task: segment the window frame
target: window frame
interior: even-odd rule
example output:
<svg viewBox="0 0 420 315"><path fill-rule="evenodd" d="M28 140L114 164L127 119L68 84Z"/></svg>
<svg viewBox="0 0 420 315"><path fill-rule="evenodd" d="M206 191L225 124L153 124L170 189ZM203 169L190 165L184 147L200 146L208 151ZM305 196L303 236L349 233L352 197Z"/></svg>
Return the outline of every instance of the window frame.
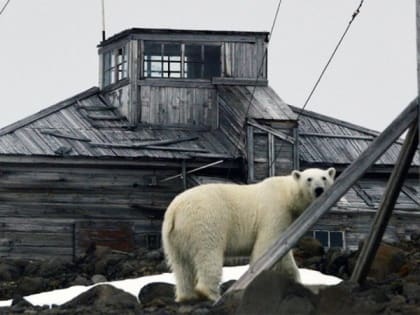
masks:
<svg viewBox="0 0 420 315"><path fill-rule="evenodd" d="M222 52L223 46L221 42L192 42L170 41L148 40L142 40L140 45L141 49L141 67L139 67L140 71L140 79L144 79L187 80L202 80L211 81L213 77L205 77L205 46L211 46L219 48L219 56L218 67L219 77L222 76L222 60L223 56ZM180 77L163 76L167 72L164 68L164 57L165 45L172 45L180 45ZM147 43L161 44L161 67L160 76L149 76L152 71L150 63L146 68L146 62L150 62L153 60L146 60L146 55L145 51ZM200 46L201 52L200 61L187 62L185 59L186 55L185 53L186 47L190 45L193 46ZM200 77L186 77L186 70L185 66L189 64L200 64Z"/></svg>
<svg viewBox="0 0 420 315"><path fill-rule="evenodd" d="M346 247L345 235L345 231L339 230L327 230L315 229L317 230L312 230L308 231L313 238L318 240L316 237L316 232L326 232L328 236L328 245L326 246L323 245L323 247L330 248L336 248L345 249ZM340 233L342 237L342 246L340 247L331 247L331 233Z"/></svg>
<svg viewBox="0 0 420 315"><path fill-rule="evenodd" d="M108 50L102 53L103 57L102 66L102 81L103 87L107 87L115 84L124 80L128 78L128 43L122 45ZM122 51L122 53L119 52Z"/></svg>

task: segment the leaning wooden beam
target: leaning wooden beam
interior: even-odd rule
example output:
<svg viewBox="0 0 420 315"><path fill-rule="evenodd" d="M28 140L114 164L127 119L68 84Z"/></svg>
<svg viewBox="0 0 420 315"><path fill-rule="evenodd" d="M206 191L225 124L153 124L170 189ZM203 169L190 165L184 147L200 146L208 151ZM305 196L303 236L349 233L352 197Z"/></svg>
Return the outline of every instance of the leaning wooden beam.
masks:
<svg viewBox="0 0 420 315"><path fill-rule="evenodd" d="M58 138L62 138L70 140L75 140L85 142L91 142L91 140L87 138L70 135L66 135L58 132L46 130L41 131L42 134L53 136Z"/></svg>
<svg viewBox="0 0 420 315"><path fill-rule="evenodd" d="M284 133L279 130L277 130L268 126L264 126L260 124L255 121L251 120L250 119L247 123L250 125L275 136L289 143L294 144L295 140L294 138Z"/></svg>
<svg viewBox="0 0 420 315"><path fill-rule="evenodd" d="M219 160L199 167L185 172L185 175L182 173L159 180L159 182L166 182L175 179L179 177L185 176L186 174L190 174L206 168L214 166L220 164L224 162L224 160Z"/></svg>
<svg viewBox="0 0 420 315"><path fill-rule="evenodd" d="M369 271L379 245L387 226L396 202L399 195L412 160L418 144L418 131L417 122L414 122L410 129L399 155L397 164L394 168L390 178L382 200L373 222L370 234L362 248L361 252L351 277L351 281L361 283L363 283Z"/></svg>
<svg viewBox="0 0 420 315"><path fill-rule="evenodd" d="M292 224L280 237L249 269L244 275L233 284L225 294L232 291L246 288L249 283L260 273L264 270L269 269L283 257L298 241L319 219L322 215L334 205L367 170L417 118L417 99L414 99L407 107L371 144L348 168L346 168L336 181L333 186L311 204Z"/></svg>
<svg viewBox="0 0 420 315"><path fill-rule="evenodd" d="M374 139L374 137L372 136L367 136L349 135L329 134L324 133L308 132L299 132L299 135L304 136L324 137L325 138L336 138L354 140L366 140L370 141Z"/></svg>
<svg viewBox="0 0 420 315"><path fill-rule="evenodd" d="M165 145L178 143L190 141L199 139L197 138L199 137L188 137L184 138L181 138L171 139L152 141L140 143L90 143L91 146L99 147L120 148L127 148L136 149L145 148L149 146L160 145Z"/></svg>

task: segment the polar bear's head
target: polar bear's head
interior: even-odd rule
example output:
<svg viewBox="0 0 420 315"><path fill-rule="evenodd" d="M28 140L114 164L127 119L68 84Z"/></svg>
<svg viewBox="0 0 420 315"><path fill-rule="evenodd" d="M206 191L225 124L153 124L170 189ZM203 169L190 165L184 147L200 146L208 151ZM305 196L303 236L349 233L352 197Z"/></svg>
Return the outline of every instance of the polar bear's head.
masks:
<svg viewBox="0 0 420 315"><path fill-rule="evenodd" d="M301 172L295 170L291 173L293 177L298 183L302 193L307 196L311 201L318 197L333 184L336 172L335 168L330 168L326 170L315 168L311 168Z"/></svg>

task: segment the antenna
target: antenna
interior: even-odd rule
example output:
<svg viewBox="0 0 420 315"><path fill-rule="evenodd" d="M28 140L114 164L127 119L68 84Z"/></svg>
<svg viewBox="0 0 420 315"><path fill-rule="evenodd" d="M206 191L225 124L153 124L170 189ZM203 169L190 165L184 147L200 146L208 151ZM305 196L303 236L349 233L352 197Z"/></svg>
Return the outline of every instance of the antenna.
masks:
<svg viewBox="0 0 420 315"><path fill-rule="evenodd" d="M104 0L101 0L102 22L102 40L103 42L106 38L105 27L105 9Z"/></svg>

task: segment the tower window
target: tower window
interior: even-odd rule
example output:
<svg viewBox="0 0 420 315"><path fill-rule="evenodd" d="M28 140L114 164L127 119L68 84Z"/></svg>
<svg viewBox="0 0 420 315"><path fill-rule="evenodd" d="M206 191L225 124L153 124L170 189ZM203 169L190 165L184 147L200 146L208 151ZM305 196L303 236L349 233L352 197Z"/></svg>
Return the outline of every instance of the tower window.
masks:
<svg viewBox="0 0 420 315"><path fill-rule="evenodd" d="M127 78L128 74L127 49L125 45L122 47L118 48L104 53L103 58L103 85L106 86L110 85Z"/></svg>
<svg viewBox="0 0 420 315"><path fill-rule="evenodd" d="M147 78L177 78L200 79L204 78L209 79L215 76L220 76L221 72L221 49L220 45L185 44L173 43L161 43L150 41L145 41L144 45L143 60L143 67L144 71L143 76Z"/></svg>
<svg viewBox="0 0 420 315"><path fill-rule="evenodd" d="M308 232L308 236L310 236L320 241L323 246L323 247L330 248L344 248L344 232L342 231L337 231L317 230L313 230L315 231L310 231Z"/></svg>

